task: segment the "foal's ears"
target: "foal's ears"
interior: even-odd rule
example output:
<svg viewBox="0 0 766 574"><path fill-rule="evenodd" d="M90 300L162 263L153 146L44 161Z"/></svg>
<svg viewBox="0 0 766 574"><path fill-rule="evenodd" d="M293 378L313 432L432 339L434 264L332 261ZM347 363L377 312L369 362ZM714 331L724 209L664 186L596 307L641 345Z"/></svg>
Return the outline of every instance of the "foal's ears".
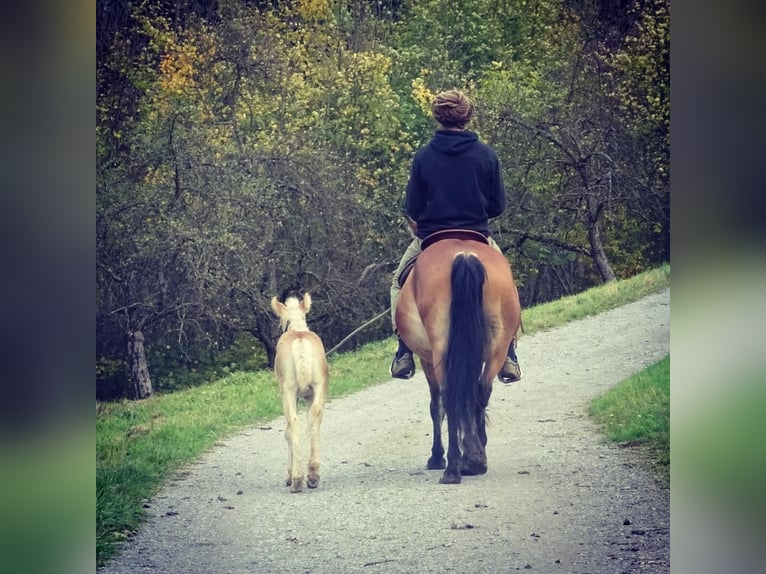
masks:
<svg viewBox="0 0 766 574"><path fill-rule="evenodd" d="M310 294L306 292L301 303L301 307L303 308L304 315L308 313L310 309L312 301Z"/></svg>
<svg viewBox="0 0 766 574"><path fill-rule="evenodd" d="M281 317L283 313L285 308L284 304L280 302L275 295L271 300L271 307L274 313L279 317Z"/></svg>
<svg viewBox="0 0 766 574"><path fill-rule="evenodd" d="M271 307L274 313L279 317L281 317L287 307L284 304L280 302L275 295L271 300ZM311 295L307 292L305 292L302 301L300 302L300 306L304 314L304 315L308 313L310 309L312 302Z"/></svg>

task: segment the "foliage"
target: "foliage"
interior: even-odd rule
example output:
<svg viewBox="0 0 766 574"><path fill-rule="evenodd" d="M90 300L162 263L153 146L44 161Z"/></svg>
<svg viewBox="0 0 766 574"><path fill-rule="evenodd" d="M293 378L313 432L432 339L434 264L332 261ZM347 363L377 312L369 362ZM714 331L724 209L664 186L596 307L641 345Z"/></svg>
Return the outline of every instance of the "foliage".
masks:
<svg viewBox="0 0 766 574"><path fill-rule="evenodd" d="M617 51L607 56L607 62L611 67L617 80L614 91L635 135L643 140L648 158L655 169L655 177L665 185L669 184L670 102L669 94L670 88L670 37L669 4L667 0L646 0L634 2L631 8L634 24Z"/></svg>
<svg viewBox="0 0 766 574"><path fill-rule="evenodd" d="M577 292L614 277L627 277L669 259L669 201L668 6L664 0L623 0L619 17L606 17L595 1L531 0L495 1L336 1L181 3L123 1L97 5L97 351L99 388L125 386L126 335L139 330L144 336L156 387L162 390L210 380L232 361L223 355L245 334L257 340L268 363L273 359L276 325L267 301L292 291L311 291L316 303L312 326L330 346L388 306L388 278L410 236L401 216L401 202L413 152L430 138L434 125L427 106L432 95L443 88L465 88L477 101L476 131L499 151L510 201L506 213L492 223L496 238L511 261L525 306ZM354 345L387 336L389 327L384 321L356 337Z"/></svg>
<svg viewBox="0 0 766 574"><path fill-rule="evenodd" d="M612 29L593 39L595 26L584 9L580 13L562 8L534 38L541 55L493 62L480 83L479 94L488 107L482 121L495 138L493 142L503 155L513 203L498 225L516 240L509 248L515 252L520 277L537 274L541 264L556 265L563 253L592 259L602 281L627 275L667 256L668 216L667 189L656 175L659 163L647 157L634 122L624 113L628 89L614 64L632 45L629 36L618 54L605 40L613 35ZM535 245L530 252L529 242L546 244L546 250Z"/></svg>

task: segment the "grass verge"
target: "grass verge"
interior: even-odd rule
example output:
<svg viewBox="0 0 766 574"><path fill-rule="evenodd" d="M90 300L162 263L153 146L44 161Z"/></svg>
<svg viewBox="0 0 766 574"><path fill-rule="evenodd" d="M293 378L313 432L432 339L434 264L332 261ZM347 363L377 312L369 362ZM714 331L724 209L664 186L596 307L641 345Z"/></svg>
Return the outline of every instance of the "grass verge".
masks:
<svg viewBox="0 0 766 574"><path fill-rule="evenodd" d="M236 372L214 383L164 395L156 395L146 400L96 404L96 555L98 564L103 564L116 550L121 542L136 530L145 517L142 506L179 467L197 458L222 438L248 426L274 419L282 413L276 384L271 371ZM670 285L670 266L666 265L631 278L593 288L583 293L524 310L524 333L530 334L607 310L665 289ZM368 344L352 352L330 356L330 398L338 398L389 379L387 367L396 346L394 338Z"/></svg>
<svg viewBox="0 0 766 574"><path fill-rule="evenodd" d="M627 446L646 446L653 457L658 469L665 477L669 477L670 461L670 355L660 361L623 381L591 402L590 411L596 421L600 423L607 438L612 441Z"/></svg>
<svg viewBox="0 0 766 574"><path fill-rule="evenodd" d="M614 282L592 288L583 292L523 310L522 316L524 332L528 334L545 330L609 310L616 307L638 300L645 296L662 290L670 285L670 265L665 265L656 269L645 272L628 279Z"/></svg>

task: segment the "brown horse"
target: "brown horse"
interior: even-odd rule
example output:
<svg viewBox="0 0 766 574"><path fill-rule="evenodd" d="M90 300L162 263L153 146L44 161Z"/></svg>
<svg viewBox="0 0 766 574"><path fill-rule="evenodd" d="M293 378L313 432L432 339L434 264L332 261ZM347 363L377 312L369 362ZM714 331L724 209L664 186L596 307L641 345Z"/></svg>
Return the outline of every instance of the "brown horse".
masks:
<svg viewBox="0 0 766 574"><path fill-rule="evenodd" d="M467 239L473 234L461 232L438 232L443 238L433 241L433 236L423 241L423 249L403 287L397 304L395 319L399 335L419 358L428 382L431 396L430 411L433 424L433 444L427 469L445 469L440 483L460 483L462 475L484 474L487 470L485 417L494 379L502 367L510 344L520 327L520 307L518 294L509 264L502 254L477 238ZM448 427L448 448L446 470L441 430L445 413Z"/></svg>

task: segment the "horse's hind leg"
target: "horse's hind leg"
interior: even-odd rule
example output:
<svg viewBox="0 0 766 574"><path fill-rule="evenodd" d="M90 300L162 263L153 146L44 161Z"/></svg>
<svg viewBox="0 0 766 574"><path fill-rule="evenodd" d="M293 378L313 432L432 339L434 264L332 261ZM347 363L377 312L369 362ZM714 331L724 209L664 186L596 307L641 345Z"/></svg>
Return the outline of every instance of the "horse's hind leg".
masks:
<svg viewBox="0 0 766 574"><path fill-rule="evenodd" d="M431 456L428 460L427 465L427 469L444 469L446 465L444 454L444 449L442 439L442 424L444 417L444 412L440 397L437 391L436 396L432 395L430 406L430 412L432 420L434 438L431 451Z"/></svg>
<svg viewBox="0 0 766 574"><path fill-rule="evenodd" d="M480 442L483 447L486 447L487 442L486 425L486 411L492 391L492 381L482 381L479 391L478 403L476 410L476 414L477 430Z"/></svg>
<svg viewBox="0 0 766 574"><path fill-rule="evenodd" d="M485 474L487 471L487 465L486 452L484 447L481 443L478 436L472 433L465 433L463 440L463 453L460 470L462 475L474 475Z"/></svg>
<svg viewBox="0 0 766 574"><path fill-rule="evenodd" d="M428 460L427 464L427 468L432 470L437 469L444 469L446 465L444 457L444 449L442 439L442 427L444 416L444 409L442 403L440 387L436 381L435 374L431 365L423 364L424 371L428 380L431 399L430 402L430 413L432 421L433 431L433 442L431 452L431 456Z"/></svg>
<svg viewBox="0 0 766 574"><path fill-rule="evenodd" d="M310 452L307 482L307 486L312 489L317 487L320 479L319 472L320 463L319 440L320 427L323 415L323 408L324 398L323 394L316 393L308 413L310 430Z"/></svg>
<svg viewBox="0 0 766 574"><path fill-rule="evenodd" d="M471 432L466 432L463 438L463 460L461 469L462 475L477 475L487 473L486 444L487 444L486 425L486 409L492 389L491 383L484 382L480 383L478 401L474 412L475 422L475 435L472 428Z"/></svg>
<svg viewBox="0 0 766 574"><path fill-rule="evenodd" d="M447 411L448 441L447 466L440 480L441 484L457 484L461 482L461 470L462 466L461 453L459 443L459 423L456 415Z"/></svg>
<svg viewBox="0 0 766 574"><path fill-rule="evenodd" d="M285 484L290 487L291 492L296 493L302 491L303 483L303 477L301 469L300 456L300 423L297 412L297 400L294 392L286 392L283 396L283 406L286 422L285 437L288 444L288 475Z"/></svg>

